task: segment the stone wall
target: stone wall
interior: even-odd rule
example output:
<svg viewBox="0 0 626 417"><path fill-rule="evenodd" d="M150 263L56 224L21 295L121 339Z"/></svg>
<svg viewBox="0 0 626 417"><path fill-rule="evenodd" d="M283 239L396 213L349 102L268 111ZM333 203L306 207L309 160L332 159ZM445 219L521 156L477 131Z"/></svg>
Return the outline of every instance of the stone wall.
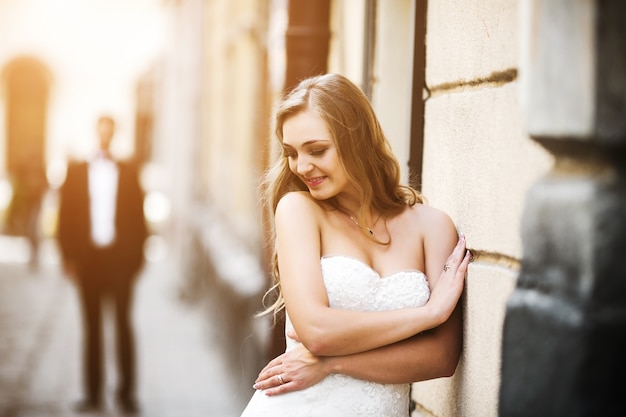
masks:
<svg viewBox="0 0 626 417"><path fill-rule="evenodd" d="M530 186L548 171L552 163L551 156L529 138L524 128L519 95L518 66L519 55L518 2L512 1L428 2L426 49L426 87L423 181L423 191L430 204L449 213L461 231L467 235L469 247L476 253L476 260L470 265L463 302L464 314L464 348L460 363L453 377L413 384L413 397L417 404L417 415L445 417L497 416L500 376L501 340L506 301L514 288L523 255L520 228L524 199Z"/></svg>

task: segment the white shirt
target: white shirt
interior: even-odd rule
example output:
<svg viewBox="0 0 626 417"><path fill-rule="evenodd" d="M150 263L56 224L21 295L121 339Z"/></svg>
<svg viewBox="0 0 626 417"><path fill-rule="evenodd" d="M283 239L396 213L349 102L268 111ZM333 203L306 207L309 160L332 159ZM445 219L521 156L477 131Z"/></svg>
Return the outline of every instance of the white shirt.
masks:
<svg viewBox="0 0 626 417"><path fill-rule="evenodd" d="M115 240L115 216L117 195L118 179L119 174L117 166L112 160L101 157L97 157L89 162L88 173L88 183L90 203L91 235L93 241L96 246L101 247L110 245Z"/></svg>

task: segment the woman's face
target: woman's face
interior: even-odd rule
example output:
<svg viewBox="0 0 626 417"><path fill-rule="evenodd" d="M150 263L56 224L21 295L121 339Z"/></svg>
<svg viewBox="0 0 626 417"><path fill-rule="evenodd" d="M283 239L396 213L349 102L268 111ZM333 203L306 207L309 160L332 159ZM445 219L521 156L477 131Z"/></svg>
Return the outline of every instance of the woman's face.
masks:
<svg viewBox="0 0 626 417"><path fill-rule="evenodd" d="M329 130L325 122L318 114L311 110L305 110L286 119L282 126L283 140L283 154L288 160L290 170L306 184L312 196L319 200L325 200L350 191L351 187L344 167L339 158L338 152Z"/></svg>

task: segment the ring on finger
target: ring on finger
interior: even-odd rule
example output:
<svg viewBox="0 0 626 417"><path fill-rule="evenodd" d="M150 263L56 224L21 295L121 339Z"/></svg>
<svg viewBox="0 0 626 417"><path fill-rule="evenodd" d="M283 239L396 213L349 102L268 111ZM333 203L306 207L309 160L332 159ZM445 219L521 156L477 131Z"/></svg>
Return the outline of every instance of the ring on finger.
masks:
<svg viewBox="0 0 626 417"><path fill-rule="evenodd" d="M284 380L283 379L282 374L278 374L277 377L278 381L280 385L284 384Z"/></svg>

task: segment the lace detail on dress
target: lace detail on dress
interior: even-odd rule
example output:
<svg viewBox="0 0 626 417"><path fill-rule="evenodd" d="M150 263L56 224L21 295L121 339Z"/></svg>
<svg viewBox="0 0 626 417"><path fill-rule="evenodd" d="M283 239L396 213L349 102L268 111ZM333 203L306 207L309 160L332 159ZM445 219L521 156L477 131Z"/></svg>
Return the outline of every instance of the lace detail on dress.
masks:
<svg viewBox="0 0 626 417"><path fill-rule="evenodd" d="M322 273L327 290L331 307L354 310L371 311L380 311L421 306L427 302L430 294L426 277L421 271L413 270L403 270L382 278L368 265L354 258L338 255L321 258Z"/></svg>
<svg viewBox="0 0 626 417"><path fill-rule="evenodd" d="M319 383L307 389L283 395L268 397L258 390L241 417L254 417L282 415L304 417L409 417L409 384L380 384L336 374L329 376ZM400 271L382 278L368 265L357 259L340 255L324 257L321 260L322 273L331 307L345 309L364 311L379 311L422 306L427 302L430 294L426 277L422 272L415 270ZM287 351L297 343L287 337ZM294 329L287 315L286 322L286 330Z"/></svg>

